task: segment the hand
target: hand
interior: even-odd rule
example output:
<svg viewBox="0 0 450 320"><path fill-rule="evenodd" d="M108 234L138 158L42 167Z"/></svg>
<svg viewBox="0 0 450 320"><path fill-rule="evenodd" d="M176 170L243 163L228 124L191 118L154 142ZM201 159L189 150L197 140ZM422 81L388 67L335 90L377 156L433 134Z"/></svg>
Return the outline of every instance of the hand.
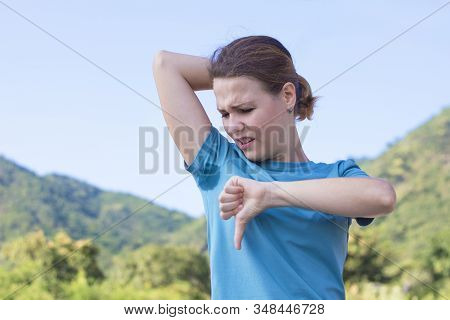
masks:
<svg viewBox="0 0 450 320"><path fill-rule="evenodd" d="M222 219L227 220L233 216L235 216L235 230L234 241L236 249L241 250L241 244L246 225L251 219L259 214L270 205L270 193L267 182L262 182L237 176L232 176L226 183L219 197L220 213Z"/></svg>

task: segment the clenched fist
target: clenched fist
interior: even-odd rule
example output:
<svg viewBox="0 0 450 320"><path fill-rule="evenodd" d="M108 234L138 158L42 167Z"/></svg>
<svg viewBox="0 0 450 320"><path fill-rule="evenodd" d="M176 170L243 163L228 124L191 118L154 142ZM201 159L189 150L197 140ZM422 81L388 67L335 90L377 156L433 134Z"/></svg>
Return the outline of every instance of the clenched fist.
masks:
<svg viewBox="0 0 450 320"><path fill-rule="evenodd" d="M222 219L227 220L233 216L235 216L235 229L234 242L236 249L241 250L241 244L245 229L247 223L254 217L270 206L270 193L269 182L262 182L238 176L232 176L226 183L219 197L220 215Z"/></svg>

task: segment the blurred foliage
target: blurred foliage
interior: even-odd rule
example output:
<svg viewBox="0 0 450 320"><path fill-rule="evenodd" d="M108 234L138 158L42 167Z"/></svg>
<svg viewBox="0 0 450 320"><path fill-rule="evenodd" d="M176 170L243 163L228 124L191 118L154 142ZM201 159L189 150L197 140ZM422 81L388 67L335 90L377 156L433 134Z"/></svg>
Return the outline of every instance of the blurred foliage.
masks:
<svg viewBox="0 0 450 320"><path fill-rule="evenodd" d="M388 247L375 249L377 247L378 241L377 237L365 239L363 232L354 232L349 236L348 247L348 252L343 277L344 281L357 283L365 281L383 283L388 283L399 277L402 272L397 268L391 266L385 257L391 255Z"/></svg>
<svg viewBox="0 0 450 320"><path fill-rule="evenodd" d="M394 185L397 196L397 203L394 212L386 216L376 218L370 226L361 228L352 224L349 234L356 234L363 242L367 242L373 250L368 250L363 244L352 242L349 236L349 251L344 273L348 299L450 299L449 255L450 247L450 142L450 108L447 107L420 126L406 135L403 139L397 139L389 145L387 150L374 160L363 159L358 165L371 176L386 179ZM385 258L380 257L376 252L382 254Z"/></svg>
<svg viewBox="0 0 450 320"><path fill-rule="evenodd" d="M3 299L141 299L209 299L210 286L208 258L190 246L168 246L149 245L132 252L124 252L116 256L107 273L100 270L97 261L98 249L89 239L73 240L65 232L59 232L49 241L41 229L26 235L22 238L3 243L0 252L0 294Z"/></svg>

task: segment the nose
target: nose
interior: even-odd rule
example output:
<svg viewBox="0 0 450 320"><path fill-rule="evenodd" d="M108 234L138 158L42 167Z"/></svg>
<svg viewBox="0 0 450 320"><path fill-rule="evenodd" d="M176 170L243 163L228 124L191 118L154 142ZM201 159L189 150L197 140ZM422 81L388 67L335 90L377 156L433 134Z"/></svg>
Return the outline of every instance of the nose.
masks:
<svg viewBox="0 0 450 320"><path fill-rule="evenodd" d="M228 123L228 129L227 131L232 135L236 134L236 133L241 131L244 129L245 125L238 117L233 117L231 114Z"/></svg>

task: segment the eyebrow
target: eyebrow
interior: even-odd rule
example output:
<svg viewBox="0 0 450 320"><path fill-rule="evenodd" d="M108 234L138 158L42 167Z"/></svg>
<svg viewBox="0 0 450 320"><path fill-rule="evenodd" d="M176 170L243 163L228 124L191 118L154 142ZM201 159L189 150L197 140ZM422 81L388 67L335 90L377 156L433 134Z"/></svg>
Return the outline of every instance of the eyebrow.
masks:
<svg viewBox="0 0 450 320"><path fill-rule="evenodd" d="M243 105L249 104L254 102L254 100L253 100L246 102L231 106L229 107L232 108L236 108ZM221 107L217 107L217 110L222 112L226 110L219 108Z"/></svg>

